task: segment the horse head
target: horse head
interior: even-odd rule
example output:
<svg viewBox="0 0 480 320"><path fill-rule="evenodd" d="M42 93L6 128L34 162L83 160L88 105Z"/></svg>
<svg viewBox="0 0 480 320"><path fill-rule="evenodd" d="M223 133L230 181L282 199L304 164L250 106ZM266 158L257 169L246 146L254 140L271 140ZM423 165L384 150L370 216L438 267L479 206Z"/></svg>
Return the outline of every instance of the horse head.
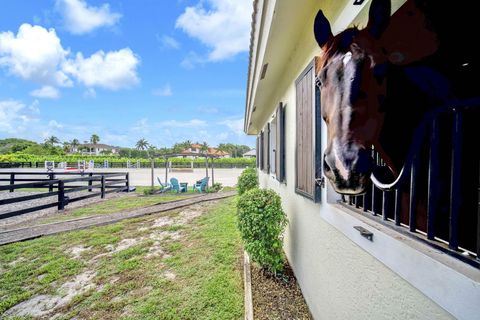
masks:
<svg viewBox="0 0 480 320"><path fill-rule="evenodd" d="M382 109L386 93L386 57L377 41L388 25L390 17L390 1L378 0L373 0L369 12L369 21L367 27L361 30L354 28L348 29L333 37L329 22L320 10L316 16L314 26L315 38L322 50L322 55L316 71L317 77L317 83L320 87L320 97L322 116L328 128L328 143L324 155L323 165L325 174L336 191L343 194L360 194L365 192L368 185L373 165L371 154L372 145L376 146L384 119L384 113Z"/></svg>

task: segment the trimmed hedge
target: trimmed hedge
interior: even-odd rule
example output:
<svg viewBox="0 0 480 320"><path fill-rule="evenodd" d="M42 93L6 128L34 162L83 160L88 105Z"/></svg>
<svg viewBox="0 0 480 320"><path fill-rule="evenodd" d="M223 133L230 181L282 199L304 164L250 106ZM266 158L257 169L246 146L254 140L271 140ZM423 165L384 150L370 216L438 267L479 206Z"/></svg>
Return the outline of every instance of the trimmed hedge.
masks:
<svg viewBox="0 0 480 320"><path fill-rule="evenodd" d="M242 171L242 172L238 178L237 183L238 191L240 196L241 195L243 194L247 191L258 186L259 185L257 172L255 168L251 168L249 167Z"/></svg>
<svg viewBox="0 0 480 320"><path fill-rule="evenodd" d="M280 196L271 190L253 188L241 196L237 204L238 214L238 227L241 233L245 249L254 261L275 274L283 270L284 262L282 247L283 241L283 233L288 221L286 215L282 209Z"/></svg>
<svg viewBox="0 0 480 320"><path fill-rule="evenodd" d="M13 154L0 155L0 162L8 163L23 162L32 162L32 163L48 161L63 162L76 162L80 160L87 160L85 161L93 160L97 163L102 163L106 160L110 162L125 162L130 161L134 165L138 160L142 164L150 164L151 160L142 158L129 158L113 156L72 155L58 156L59 155L45 156L34 155L28 154L17 153ZM221 158L214 160L215 165L219 164L219 168L223 165L230 165L255 166L255 158ZM169 160L175 165L190 165L191 161L203 167L205 163L205 159L203 158L194 159L182 158L170 158ZM154 158L155 163L164 163L164 158Z"/></svg>

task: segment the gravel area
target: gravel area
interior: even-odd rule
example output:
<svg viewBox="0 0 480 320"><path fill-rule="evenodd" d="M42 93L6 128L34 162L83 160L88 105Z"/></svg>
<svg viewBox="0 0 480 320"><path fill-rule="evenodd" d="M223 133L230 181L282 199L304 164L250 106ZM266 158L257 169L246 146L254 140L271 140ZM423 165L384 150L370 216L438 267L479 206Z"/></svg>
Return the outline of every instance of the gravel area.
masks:
<svg viewBox="0 0 480 320"><path fill-rule="evenodd" d="M288 263L285 267L282 277L276 278L262 269L257 264L251 263L252 290L254 313L254 318L258 320L283 319L287 320L296 319L308 320L313 319L307 306L292 270Z"/></svg>
<svg viewBox="0 0 480 320"><path fill-rule="evenodd" d="M0 231L11 229L13 225L14 225L36 219L40 217L50 216L56 214L62 214L55 207L45 209L36 211L9 218L0 219ZM52 196L38 199L2 205L0 208L0 215L9 212L22 209L46 204L57 201L57 196ZM71 209L85 206L94 203L102 201L100 196L90 198L68 204L66 208ZM37 194L44 193L46 192L0 192L0 200ZM134 194L122 192L114 192L106 195L106 199L110 199ZM81 191L79 192L73 192L67 195L73 199L84 195L88 195L89 191Z"/></svg>

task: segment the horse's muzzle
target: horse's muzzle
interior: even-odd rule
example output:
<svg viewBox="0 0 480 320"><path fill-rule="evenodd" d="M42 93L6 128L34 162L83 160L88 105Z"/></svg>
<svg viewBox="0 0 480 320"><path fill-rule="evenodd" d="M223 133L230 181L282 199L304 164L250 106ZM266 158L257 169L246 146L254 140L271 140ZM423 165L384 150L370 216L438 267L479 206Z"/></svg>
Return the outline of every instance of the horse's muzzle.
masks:
<svg viewBox="0 0 480 320"><path fill-rule="evenodd" d="M357 195L365 193L370 183L370 177L373 166L373 160L371 157L369 152L364 149L360 149L351 159L339 159L329 155L324 154L324 161L323 166L325 175L330 181L336 192L347 195Z"/></svg>

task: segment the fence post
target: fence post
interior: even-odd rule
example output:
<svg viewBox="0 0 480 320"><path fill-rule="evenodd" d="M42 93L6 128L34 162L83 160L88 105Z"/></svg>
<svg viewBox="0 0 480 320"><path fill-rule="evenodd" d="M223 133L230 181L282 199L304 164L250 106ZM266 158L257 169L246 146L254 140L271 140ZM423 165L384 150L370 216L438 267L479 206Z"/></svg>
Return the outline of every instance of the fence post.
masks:
<svg viewBox="0 0 480 320"><path fill-rule="evenodd" d="M15 175L16 174L12 173L10 175L10 185L14 185L15 181ZM8 191L13 192L14 192L14 189L12 188Z"/></svg>
<svg viewBox="0 0 480 320"><path fill-rule="evenodd" d="M102 199L105 198L105 177L103 174L101 177L101 197Z"/></svg>
<svg viewBox="0 0 480 320"><path fill-rule="evenodd" d="M64 186L64 182L61 180L59 180L58 185L58 210L64 210L65 202Z"/></svg>
<svg viewBox="0 0 480 320"><path fill-rule="evenodd" d="M129 178L129 174L127 171L126 176L126 181L127 179L126 184L127 192L131 191L130 190L130 183Z"/></svg>
<svg viewBox="0 0 480 320"><path fill-rule="evenodd" d="M92 179L93 173L91 172L89 173L89 177L88 186L92 187L90 186L92 186ZM90 192L92 192L92 188L90 188L87 190Z"/></svg>
<svg viewBox="0 0 480 320"><path fill-rule="evenodd" d="M48 174L49 178L49 180L53 180L54 178L54 173L52 172ZM53 184L49 184L49 192L53 192Z"/></svg>

